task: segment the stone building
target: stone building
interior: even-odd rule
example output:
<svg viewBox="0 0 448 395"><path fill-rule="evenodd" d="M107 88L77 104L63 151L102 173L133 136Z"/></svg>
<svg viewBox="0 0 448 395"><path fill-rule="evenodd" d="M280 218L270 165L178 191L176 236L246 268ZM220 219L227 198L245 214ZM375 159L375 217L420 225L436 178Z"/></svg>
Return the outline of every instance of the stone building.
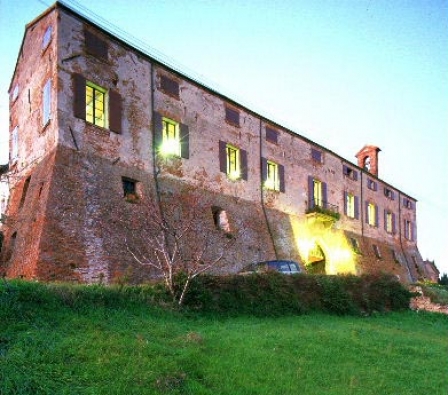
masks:
<svg viewBox="0 0 448 395"><path fill-rule="evenodd" d="M137 283L154 275L148 267L138 264L130 252L143 248L147 242L146 232L153 216L148 207L156 208L166 215L176 215L171 209L187 202L185 194L200 192L207 204L194 219L202 223L204 237L211 237L217 249L224 248L226 239L234 236L235 242L222 259L221 271L236 272L251 262L279 258L295 259L309 272L343 273L391 272L407 283L425 276L425 267L417 247L416 218L416 200L378 177L379 148L369 145L360 150L354 163L239 103L164 63L64 4L56 3L27 26L10 87L10 147L9 176L10 192L0 270L5 276L86 282L115 282L124 276Z"/></svg>

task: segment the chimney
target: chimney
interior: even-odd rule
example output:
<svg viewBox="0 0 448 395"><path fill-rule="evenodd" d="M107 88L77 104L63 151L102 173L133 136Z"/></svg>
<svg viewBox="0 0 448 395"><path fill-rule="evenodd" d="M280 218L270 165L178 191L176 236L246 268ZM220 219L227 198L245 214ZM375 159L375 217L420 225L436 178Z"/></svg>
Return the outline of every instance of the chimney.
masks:
<svg viewBox="0 0 448 395"><path fill-rule="evenodd" d="M366 145L355 155L358 160L358 166L378 177L378 154L381 150L377 147L372 145Z"/></svg>

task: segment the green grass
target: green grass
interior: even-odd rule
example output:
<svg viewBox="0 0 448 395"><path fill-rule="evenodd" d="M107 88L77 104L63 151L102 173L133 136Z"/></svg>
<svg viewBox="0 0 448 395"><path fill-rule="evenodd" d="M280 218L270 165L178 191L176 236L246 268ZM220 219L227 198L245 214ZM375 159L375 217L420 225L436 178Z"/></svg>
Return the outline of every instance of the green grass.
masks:
<svg viewBox="0 0 448 395"><path fill-rule="evenodd" d="M271 318L240 317L224 318L214 315L189 314L153 306L151 292L136 288L119 288L44 285L18 282L0 286L0 394L213 394L246 395L325 394L400 395L445 394L448 383L448 316L417 313L410 311L361 317L335 316L316 314Z"/></svg>
<svg viewBox="0 0 448 395"><path fill-rule="evenodd" d="M448 305L448 286L433 284L423 284L421 285L424 295L430 298L433 303L437 303L443 305Z"/></svg>

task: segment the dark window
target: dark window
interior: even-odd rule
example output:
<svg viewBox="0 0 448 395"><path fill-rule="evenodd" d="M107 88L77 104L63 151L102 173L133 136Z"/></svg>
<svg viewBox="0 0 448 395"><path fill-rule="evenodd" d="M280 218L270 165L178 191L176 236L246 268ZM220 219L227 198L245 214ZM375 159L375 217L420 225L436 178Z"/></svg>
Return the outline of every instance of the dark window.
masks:
<svg viewBox="0 0 448 395"><path fill-rule="evenodd" d="M350 240L352 248L355 253L360 254L361 252L359 246L358 240L352 237L351 236Z"/></svg>
<svg viewBox="0 0 448 395"><path fill-rule="evenodd" d="M350 178L356 181L358 179L358 175L357 171L345 165L343 165L343 174L349 178Z"/></svg>
<svg viewBox="0 0 448 395"><path fill-rule="evenodd" d="M138 199L137 188L137 181L134 180L129 178L123 177L122 179L123 195L126 200L131 201L135 201Z"/></svg>
<svg viewBox="0 0 448 395"><path fill-rule="evenodd" d="M101 39L93 33L88 30L84 31L85 40L85 44L87 52L96 57L107 61L108 55L108 47L106 41Z"/></svg>
<svg viewBox="0 0 448 395"><path fill-rule="evenodd" d="M378 259L382 259L382 256L378 246L377 245L373 245L373 248L375 255Z"/></svg>
<svg viewBox="0 0 448 395"><path fill-rule="evenodd" d="M393 259L395 263L401 263L400 260L400 258L398 254L395 250L396 249L391 248L391 254Z"/></svg>
<svg viewBox="0 0 448 395"><path fill-rule="evenodd" d="M212 213L215 226L218 230L221 230L225 232L230 232L230 227L226 211L221 208L222 207L212 206Z"/></svg>
<svg viewBox="0 0 448 395"><path fill-rule="evenodd" d="M161 90L165 92L167 94L176 98L179 98L179 83L176 81L166 76L162 75L160 78Z"/></svg>
<svg viewBox="0 0 448 395"><path fill-rule="evenodd" d="M392 200L394 200L394 191L393 191L390 189L386 187L384 189L384 195L388 198Z"/></svg>
<svg viewBox="0 0 448 395"><path fill-rule="evenodd" d="M274 129L267 126L266 127L266 140L272 143L277 144L278 142L278 136L279 132Z"/></svg>
<svg viewBox="0 0 448 395"><path fill-rule="evenodd" d="M370 179L367 179L367 185L368 189L375 191L377 191L377 184L374 180Z"/></svg>
<svg viewBox="0 0 448 395"><path fill-rule="evenodd" d="M52 26L48 26L48 27L45 32L43 37L42 44L42 48L43 50L47 48L51 40L52 34Z"/></svg>
<svg viewBox="0 0 448 395"><path fill-rule="evenodd" d="M226 121L235 126L240 126L240 115L239 111L229 107L226 107Z"/></svg>
<svg viewBox="0 0 448 395"><path fill-rule="evenodd" d="M407 198L403 198L403 206L408 209L413 209L413 205L411 200Z"/></svg>
<svg viewBox="0 0 448 395"><path fill-rule="evenodd" d="M24 183L20 204L19 208L23 207L25 200L27 192L29 187L31 176L27 177Z"/></svg>
<svg viewBox="0 0 448 395"><path fill-rule="evenodd" d="M314 161L320 163L322 163L322 151L318 150L314 148L312 148L311 151L311 156Z"/></svg>

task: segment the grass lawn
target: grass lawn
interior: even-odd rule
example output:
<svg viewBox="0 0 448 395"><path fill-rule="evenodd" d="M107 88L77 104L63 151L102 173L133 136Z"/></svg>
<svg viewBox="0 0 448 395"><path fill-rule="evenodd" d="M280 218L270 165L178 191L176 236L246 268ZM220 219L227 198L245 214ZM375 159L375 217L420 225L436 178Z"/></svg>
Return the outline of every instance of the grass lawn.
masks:
<svg viewBox="0 0 448 395"><path fill-rule="evenodd" d="M318 314L272 318L202 316L198 314L185 314L153 307L144 301L129 301L103 297L86 289L78 294L66 287L62 291L54 287L19 283L10 289L0 288L0 394L193 394L266 395L305 394L446 395L448 386L448 316L408 312L360 317L342 317Z"/></svg>

